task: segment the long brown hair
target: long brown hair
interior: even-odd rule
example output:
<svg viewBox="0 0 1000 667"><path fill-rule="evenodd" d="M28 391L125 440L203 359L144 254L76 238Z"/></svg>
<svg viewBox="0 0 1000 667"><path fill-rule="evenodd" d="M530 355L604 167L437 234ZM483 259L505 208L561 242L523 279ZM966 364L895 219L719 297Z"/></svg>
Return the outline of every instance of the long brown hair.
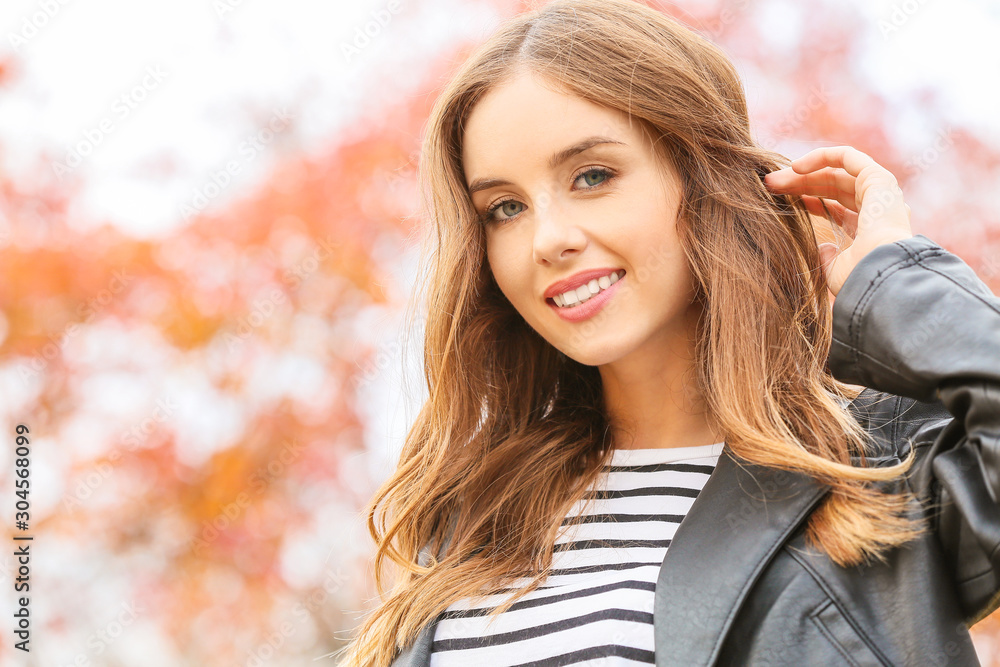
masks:
<svg viewBox="0 0 1000 667"><path fill-rule="evenodd" d="M499 613L542 581L551 565L554 542L567 511L597 479L613 450L608 435L614 425L604 409L599 369L574 362L534 332L499 291L485 258L485 237L468 193L461 162L463 123L480 97L525 68L573 95L630 115L654 140L658 158L674 166L684 185L676 229L703 304L696 344L697 387L737 459L807 473L832 489L807 521L807 538L839 565L853 565L875 558L919 534L921 526L903 513L910 496L885 493L871 482L895 479L908 469L913 457L893 467L862 467L868 436L844 407L859 389L833 379L825 365L831 342L832 310L818 252L817 228L798 197L770 195L760 179L768 172L789 165L788 158L760 147L752 139L743 89L737 72L720 48L672 18L635 0L557 0L508 20L463 63L437 99L425 131L419 174L425 219L429 222L418 295L426 294L423 362L429 396L406 438L398 466L367 507L369 529L376 543L375 576L381 603L361 624L340 665L383 667L447 606L462 598L498 592L522 577L529 581L494 612ZM385 599L383 570L387 559L397 566L399 577Z"/></svg>

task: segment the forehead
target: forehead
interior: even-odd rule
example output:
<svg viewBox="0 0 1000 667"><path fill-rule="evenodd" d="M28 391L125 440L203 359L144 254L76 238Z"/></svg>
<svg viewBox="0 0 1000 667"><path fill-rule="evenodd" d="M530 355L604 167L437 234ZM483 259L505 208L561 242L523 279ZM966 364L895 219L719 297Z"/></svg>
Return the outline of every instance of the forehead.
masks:
<svg viewBox="0 0 1000 667"><path fill-rule="evenodd" d="M462 147L462 158L467 184L480 177L505 175L515 166L519 168L545 168L550 156L587 136L602 135L621 141L633 147L646 144L639 124L620 111L604 107L558 89L552 84L530 73L522 73L490 90L473 108L464 125Z"/></svg>

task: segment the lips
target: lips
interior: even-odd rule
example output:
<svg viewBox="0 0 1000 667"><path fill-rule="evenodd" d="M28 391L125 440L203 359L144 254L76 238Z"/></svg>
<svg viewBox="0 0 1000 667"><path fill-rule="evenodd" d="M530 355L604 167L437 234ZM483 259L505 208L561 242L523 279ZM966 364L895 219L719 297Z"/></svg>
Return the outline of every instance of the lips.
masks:
<svg viewBox="0 0 1000 667"><path fill-rule="evenodd" d="M624 270L617 267L605 267L582 271L572 275L569 278L558 281L549 286L544 293L544 298L551 299L557 295L577 288L588 283L592 280L608 275L613 272L617 271L624 276Z"/></svg>
<svg viewBox="0 0 1000 667"><path fill-rule="evenodd" d="M597 315L614 296L626 278L623 270L621 278L584 301L563 307L554 299L547 299L546 303L558 317L568 322L575 323L581 323Z"/></svg>

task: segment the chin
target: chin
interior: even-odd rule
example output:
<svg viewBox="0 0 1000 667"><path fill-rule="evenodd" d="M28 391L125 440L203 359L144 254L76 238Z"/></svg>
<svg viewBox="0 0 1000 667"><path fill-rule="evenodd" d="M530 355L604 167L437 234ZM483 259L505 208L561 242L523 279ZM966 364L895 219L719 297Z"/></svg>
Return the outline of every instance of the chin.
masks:
<svg viewBox="0 0 1000 667"><path fill-rule="evenodd" d="M603 344L599 341L592 338L574 345L566 341L560 341L561 344L554 346L568 357L581 364L589 366L600 366L612 362L621 357L622 353L616 345Z"/></svg>

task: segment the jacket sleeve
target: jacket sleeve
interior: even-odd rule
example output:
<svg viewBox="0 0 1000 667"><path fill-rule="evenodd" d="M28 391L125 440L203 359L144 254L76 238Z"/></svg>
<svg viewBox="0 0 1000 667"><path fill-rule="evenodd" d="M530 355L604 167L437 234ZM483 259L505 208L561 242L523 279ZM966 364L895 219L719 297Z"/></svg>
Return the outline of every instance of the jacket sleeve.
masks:
<svg viewBox="0 0 1000 667"><path fill-rule="evenodd" d="M970 624L980 620L1000 605L1000 301L965 262L919 233L911 238L876 247L855 266L835 300L833 308L833 337L829 361L830 373L839 380L916 400L916 414L941 415L944 411L931 409L929 404L943 405L952 419L928 419L907 434L903 446L924 444L913 490L940 508L931 524L950 563L958 600Z"/></svg>

